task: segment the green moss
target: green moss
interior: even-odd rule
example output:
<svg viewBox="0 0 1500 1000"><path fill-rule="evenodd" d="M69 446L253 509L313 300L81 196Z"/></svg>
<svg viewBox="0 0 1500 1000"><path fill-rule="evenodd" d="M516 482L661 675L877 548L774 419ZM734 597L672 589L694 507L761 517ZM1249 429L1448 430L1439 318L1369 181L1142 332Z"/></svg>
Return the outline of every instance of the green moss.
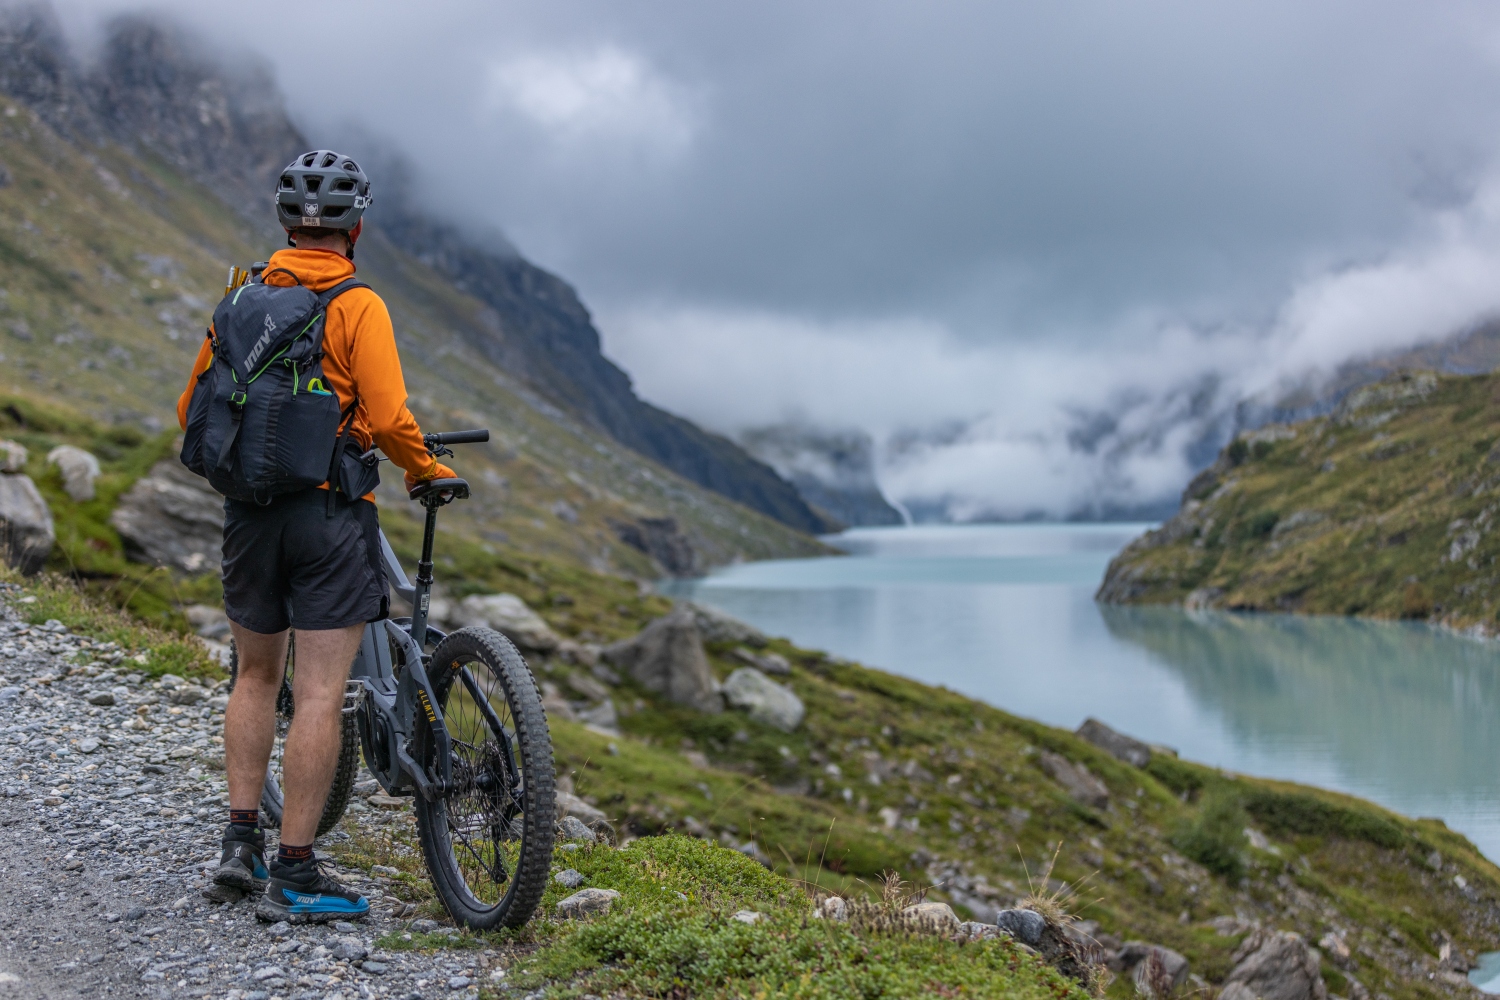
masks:
<svg viewBox="0 0 1500 1000"><path fill-rule="evenodd" d="M862 931L848 924L811 919L809 899L796 884L768 872L740 854L681 836L640 839L621 850L597 849L579 852L568 859L590 885L622 893L606 917L564 925L549 936L511 985L522 988L567 980L578 991L624 990L634 995L766 996L818 998L966 996L1032 998L1083 998L1087 994L1005 940L963 945L936 936L895 929ZM731 919L741 909L763 915L753 924Z"/></svg>

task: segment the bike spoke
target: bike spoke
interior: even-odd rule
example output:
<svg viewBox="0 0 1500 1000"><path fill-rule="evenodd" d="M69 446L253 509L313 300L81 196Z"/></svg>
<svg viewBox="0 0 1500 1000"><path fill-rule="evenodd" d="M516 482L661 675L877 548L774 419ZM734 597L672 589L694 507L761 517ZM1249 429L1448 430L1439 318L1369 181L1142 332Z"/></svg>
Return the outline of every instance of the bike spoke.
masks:
<svg viewBox="0 0 1500 1000"><path fill-rule="evenodd" d="M518 794L523 782L514 762L514 727L505 725L511 715L501 686L481 662L460 666L444 692L443 717L452 742L453 787L444 800L444 814L451 854L471 896L483 904L496 904L509 878L508 853L516 845L518 818L525 808Z"/></svg>

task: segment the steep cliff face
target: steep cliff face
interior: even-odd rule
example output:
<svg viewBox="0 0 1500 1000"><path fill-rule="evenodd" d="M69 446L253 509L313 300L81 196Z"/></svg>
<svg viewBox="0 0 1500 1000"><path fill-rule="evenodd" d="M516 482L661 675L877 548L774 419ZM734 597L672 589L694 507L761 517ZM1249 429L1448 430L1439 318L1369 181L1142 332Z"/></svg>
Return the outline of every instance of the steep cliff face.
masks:
<svg viewBox="0 0 1500 1000"><path fill-rule="evenodd" d="M812 509L792 485L732 442L638 399L627 374L602 355L599 335L572 286L515 254L477 246L450 226L419 216L403 198L396 211L382 215L380 225L398 245L491 307L469 335L471 346L542 393L546 398L633 449L652 458L681 475L803 531L815 533L836 529L837 523Z"/></svg>
<svg viewBox="0 0 1500 1000"><path fill-rule="evenodd" d="M875 470L874 442L867 433L856 431L825 431L789 423L750 430L740 435L740 442L752 455L766 462L797 487L802 496L819 509L851 526L900 525L903 521L902 515L886 498L880 487Z"/></svg>
<svg viewBox="0 0 1500 1000"><path fill-rule="evenodd" d="M96 141L106 138L164 161L195 179L257 228L274 235L268 205L271 178L294 155L312 145L290 122L281 95L263 69L250 62L236 64L204 59L193 42L165 24L138 17L122 17L111 24L97 64L85 73L73 65L48 9L36 6L0 11L0 91L23 101L63 135ZM451 226L429 218L393 184L384 188L376 177L377 205L369 219L397 248L417 258L489 307L459 332L470 346L554 405L688 479L801 531L821 532L837 526L808 505L793 486L733 443L638 399L627 375L602 355L598 333L577 294L565 281L535 266L509 248L484 247Z"/></svg>

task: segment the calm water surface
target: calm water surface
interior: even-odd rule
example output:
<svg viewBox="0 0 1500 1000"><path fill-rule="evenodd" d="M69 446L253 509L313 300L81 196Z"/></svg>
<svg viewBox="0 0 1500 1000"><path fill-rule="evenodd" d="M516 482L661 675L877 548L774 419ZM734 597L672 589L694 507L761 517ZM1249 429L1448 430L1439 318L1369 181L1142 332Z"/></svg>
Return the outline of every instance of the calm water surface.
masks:
<svg viewBox="0 0 1500 1000"><path fill-rule="evenodd" d="M1491 859L1500 860L1500 645L1465 640L1422 625L1099 606L1091 599L1109 559L1145 525L986 525L853 530L832 540L851 554L843 558L760 562L726 568L704 579L666 584L667 592L703 602L795 642L969 694L1017 714L1072 728L1091 715L1141 739L1177 747L1185 757L1244 773L1283 778L1351 792L1412 816L1437 816L1470 837Z"/></svg>

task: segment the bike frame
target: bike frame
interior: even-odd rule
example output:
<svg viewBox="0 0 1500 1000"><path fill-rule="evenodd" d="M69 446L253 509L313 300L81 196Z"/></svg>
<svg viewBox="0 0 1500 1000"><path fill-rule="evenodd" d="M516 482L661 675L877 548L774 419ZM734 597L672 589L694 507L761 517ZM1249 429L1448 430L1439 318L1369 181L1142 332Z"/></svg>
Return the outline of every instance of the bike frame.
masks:
<svg viewBox="0 0 1500 1000"><path fill-rule="evenodd" d="M379 539L389 582L398 595L413 604L413 618L386 619L367 625L350 673L349 691L363 700L355 706L364 756L372 774L389 795L419 794L429 801L441 797L452 787L450 737L441 715L432 707L440 702L429 678L427 644L441 642L445 634L427 624L432 582L432 556L438 507L468 494L467 484L455 479L449 491L433 488L419 499L427 509L421 557L415 584L408 579L382 530ZM420 722L424 718L433 747L421 748L412 745ZM403 666L398 677L391 649L399 650ZM437 762L438 773L433 773L422 763L424 759ZM418 642L415 635L422 635L426 642Z"/></svg>

